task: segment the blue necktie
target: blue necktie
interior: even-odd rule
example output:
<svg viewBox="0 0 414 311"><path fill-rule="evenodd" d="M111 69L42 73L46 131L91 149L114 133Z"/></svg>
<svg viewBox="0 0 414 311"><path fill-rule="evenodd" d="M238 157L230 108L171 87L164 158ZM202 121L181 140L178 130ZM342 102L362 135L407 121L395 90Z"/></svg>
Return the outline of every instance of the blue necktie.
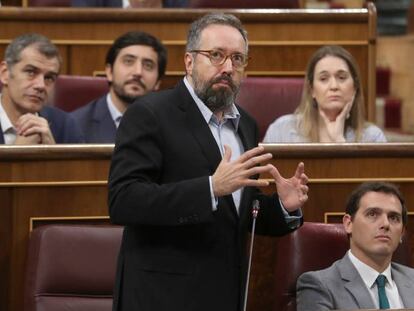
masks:
<svg viewBox="0 0 414 311"><path fill-rule="evenodd" d="M388 299L386 295L385 289L385 285L386 279L385 275L379 274L376 280L376 282L378 290L379 304L379 309L389 309L390 307Z"/></svg>

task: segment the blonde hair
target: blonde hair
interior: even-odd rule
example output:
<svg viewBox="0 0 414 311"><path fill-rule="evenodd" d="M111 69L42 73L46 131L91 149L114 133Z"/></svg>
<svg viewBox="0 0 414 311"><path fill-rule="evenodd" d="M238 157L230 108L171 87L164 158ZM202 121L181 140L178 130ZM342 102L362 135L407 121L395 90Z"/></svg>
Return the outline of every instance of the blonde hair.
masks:
<svg viewBox="0 0 414 311"><path fill-rule="evenodd" d="M363 128L366 126L365 118L364 99L359 70L357 63L351 54L346 50L339 46L332 45L322 47L315 52L310 59L307 68L302 96L300 104L295 112L298 116L297 130L303 136L309 139L310 142L319 142L319 114L317 104L312 95L312 91L316 64L322 59L328 56L332 56L337 57L345 61L348 67L354 83L355 94L354 103L350 112L350 117L345 121L344 132L350 126L355 132L355 142L361 141Z"/></svg>

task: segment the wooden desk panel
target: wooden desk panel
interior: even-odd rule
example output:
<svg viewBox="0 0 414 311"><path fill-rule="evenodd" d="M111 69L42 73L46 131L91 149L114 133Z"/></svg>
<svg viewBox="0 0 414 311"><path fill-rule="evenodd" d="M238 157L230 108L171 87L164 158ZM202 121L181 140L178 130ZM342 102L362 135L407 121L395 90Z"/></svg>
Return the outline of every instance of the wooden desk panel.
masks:
<svg viewBox="0 0 414 311"><path fill-rule="evenodd" d="M135 30L146 31L161 39L168 49L169 55L167 70L167 82L162 87L174 85L184 74L183 53L185 48L187 31L190 23L200 16L212 11L203 9L113 9L91 8L87 9L71 8L16 8L4 7L0 12L0 57L4 52L5 46L16 36L25 32L40 32L52 39L62 52L64 63L63 74L91 75L103 71L106 51L116 37L128 31ZM323 10L280 10L276 9L264 10L227 10L239 16L249 33L251 61L247 69L247 76L303 76L307 60L316 49L325 44L337 44L342 45L353 53L360 66L367 104L368 120L375 121L375 54L376 32L376 13L374 5L369 5L367 9Z"/></svg>
<svg viewBox="0 0 414 311"><path fill-rule="evenodd" d="M36 146L30 147L0 146L0 195L2 203L0 210L0 276L0 298L5 306L2 310L22 310L24 267L27 243L31 226L57 222L86 222L91 223L107 221L108 212L107 203L107 177L113 145L61 145L59 146ZM409 212L414 215L414 144L354 144L308 145L304 144L286 145L265 144L265 148L274 154L273 162L284 176L291 176L299 161L304 161L307 173L310 178L310 198L303 210L306 221L333 222L342 217L337 214L343 212L345 201L350 193L360 182L370 180L385 180L392 181L400 185L406 199ZM273 272L274 260L277 249L277 240L269 237L256 237L249 305L251 309L270 310L275 302L272 297ZM414 220L409 216L409 232ZM264 191L274 191L273 185Z"/></svg>
<svg viewBox="0 0 414 311"><path fill-rule="evenodd" d="M0 149L0 195L2 204L0 210L0 276L0 298L3 303L1 310L23 310L23 300L24 268L27 244L30 228L38 224L68 222L74 223L85 222L99 223L108 221L107 198L107 178L113 145L74 145L45 147L41 146L26 147L8 146L2 145Z"/></svg>
<svg viewBox="0 0 414 311"><path fill-rule="evenodd" d="M275 156L271 161L279 170L283 176L292 176L299 161L305 162L305 171L309 178L309 199L303 210L305 220L313 222L341 222L342 215L345 209L346 200L350 194L360 183L368 181L384 181L396 183L401 189L406 199L406 203L409 213L409 223L414 223L414 144L408 143L404 144L387 143L383 144L289 144L264 144L266 151L270 152ZM274 183L264 190L268 193L274 190ZM412 235L414 230L408 226L408 234ZM265 175L266 179L270 177Z"/></svg>

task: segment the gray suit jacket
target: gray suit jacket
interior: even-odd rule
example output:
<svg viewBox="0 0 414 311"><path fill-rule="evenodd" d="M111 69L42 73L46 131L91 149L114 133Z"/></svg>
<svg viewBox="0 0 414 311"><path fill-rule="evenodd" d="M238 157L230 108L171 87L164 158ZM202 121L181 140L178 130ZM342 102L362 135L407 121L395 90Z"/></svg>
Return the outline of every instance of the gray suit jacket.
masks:
<svg viewBox="0 0 414 311"><path fill-rule="evenodd" d="M375 305L362 279L346 254L343 258L337 261L330 267L324 270L307 272L303 274L298 278L297 285L297 311L315 311L341 309L345 310L358 309L376 309ZM414 308L414 269L398 264L392 262L391 267L392 276L397 286L405 308Z"/></svg>

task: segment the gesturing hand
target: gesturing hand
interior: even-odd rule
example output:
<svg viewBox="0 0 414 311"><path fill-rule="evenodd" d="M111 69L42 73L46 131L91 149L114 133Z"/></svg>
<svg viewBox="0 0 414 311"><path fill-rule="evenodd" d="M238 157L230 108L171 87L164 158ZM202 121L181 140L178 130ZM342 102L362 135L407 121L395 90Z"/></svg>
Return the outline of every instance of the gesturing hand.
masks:
<svg viewBox="0 0 414 311"><path fill-rule="evenodd" d="M258 166L259 163L266 161L273 157L270 153L263 154L264 148L261 146L257 147L245 152L237 159L231 162L231 148L224 144L224 154L222 159L215 172L212 177L212 184L214 195L218 197L230 194L235 191L243 187L249 186L262 187L268 186L268 181L252 179L249 177L266 172L270 172L273 166L269 164L264 166Z"/></svg>
<svg viewBox="0 0 414 311"><path fill-rule="evenodd" d="M288 179L283 178L280 174L276 167L275 168L272 164L270 172L274 179L276 184L276 189L280 199L285 209L289 212L294 211L298 209L307 201L308 197L308 185L307 187L308 178L304 172L304 163L300 162L298 165L294 175Z"/></svg>

